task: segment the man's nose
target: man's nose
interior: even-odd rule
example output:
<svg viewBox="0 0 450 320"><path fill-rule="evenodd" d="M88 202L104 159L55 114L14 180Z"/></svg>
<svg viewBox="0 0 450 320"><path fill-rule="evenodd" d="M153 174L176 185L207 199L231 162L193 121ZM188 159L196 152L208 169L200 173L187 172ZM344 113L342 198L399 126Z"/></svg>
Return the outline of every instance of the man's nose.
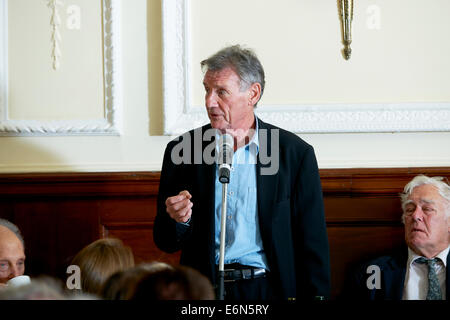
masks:
<svg viewBox="0 0 450 320"><path fill-rule="evenodd" d="M9 273L8 279L11 279L16 277L20 275L20 274L19 270L17 266L13 265L10 270L10 275Z"/></svg>
<svg viewBox="0 0 450 320"><path fill-rule="evenodd" d="M422 209L418 206L417 206L411 216L412 217L414 221L422 221L423 219L423 213Z"/></svg>
<svg viewBox="0 0 450 320"><path fill-rule="evenodd" d="M217 101L215 94L211 92L212 93L208 93L205 97L205 104L207 108L211 108L216 107L218 106Z"/></svg>

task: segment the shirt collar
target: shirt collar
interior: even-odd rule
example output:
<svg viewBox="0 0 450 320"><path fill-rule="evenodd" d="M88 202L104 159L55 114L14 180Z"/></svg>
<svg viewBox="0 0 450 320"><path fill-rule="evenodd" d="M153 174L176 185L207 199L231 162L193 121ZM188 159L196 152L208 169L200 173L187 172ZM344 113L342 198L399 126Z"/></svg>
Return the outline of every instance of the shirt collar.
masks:
<svg viewBox="0 0 450 320"><path fill-rule="evenodd" d="M450 247L449 245L448 247L439 253L436 257L440 259L446 268L447 261L447 257L449 253ZM418 258L422 256L416 254L412 249L408 248L408 259L407 266L410 267L413 262Z"/></svg>
<svg viewBox="0 0 450 320"><path fill-rule="evenodd" d="M251 145L255 145L256 147L256 154L258 154L259 150L259 128L258 119L255 114L255 132L251 140L248 145L244 146L247 148Z"/></svg>

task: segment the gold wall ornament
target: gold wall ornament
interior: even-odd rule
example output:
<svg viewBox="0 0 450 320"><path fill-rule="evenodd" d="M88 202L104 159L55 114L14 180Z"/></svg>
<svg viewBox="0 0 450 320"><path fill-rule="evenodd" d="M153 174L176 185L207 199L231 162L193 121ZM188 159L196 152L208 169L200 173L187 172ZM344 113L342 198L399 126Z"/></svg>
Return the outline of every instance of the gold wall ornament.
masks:
<svg viewBox="0 0 450 320"><path fill-rule="evenodd" d="M342 52L345 59L348 60L350 59L352 51L350 45L352 41L352 31L353 9L353 0L338 0L338 3L341 21L342 33L342 41L344 45Z"/></svg>

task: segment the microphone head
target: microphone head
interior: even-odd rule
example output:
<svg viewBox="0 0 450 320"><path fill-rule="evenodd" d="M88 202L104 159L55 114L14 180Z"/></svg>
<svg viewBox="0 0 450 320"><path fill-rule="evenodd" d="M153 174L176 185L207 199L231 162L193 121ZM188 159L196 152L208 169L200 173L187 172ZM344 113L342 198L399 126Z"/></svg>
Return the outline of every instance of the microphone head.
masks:
<svg viewBox="0 0 450 320"><path fill-rule="evenodd" d="M219 153L218 157L219 171L219 181L222 183L229 183L230 177L230 173L233 155L234 155L234 139L231 135L227 134L222 134L219 139Z"/></svg>

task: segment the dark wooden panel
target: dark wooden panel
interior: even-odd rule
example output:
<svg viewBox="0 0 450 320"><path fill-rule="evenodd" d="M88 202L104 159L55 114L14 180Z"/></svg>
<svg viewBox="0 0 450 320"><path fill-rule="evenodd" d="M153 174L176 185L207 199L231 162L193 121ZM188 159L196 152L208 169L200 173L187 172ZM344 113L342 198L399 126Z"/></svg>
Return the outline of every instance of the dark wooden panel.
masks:
<svg viewBox="0 0 450 320"><path fill-rule="evenodd" d="M160 173L151 173L137 172L135 173L56 173L40 174L36 173L28 174L0 174L0 198L10 197L21 197L25 196L32 197L55 197L59 196L64 198L73 197L130 196L134 197L139 196L157 195Z"/></svg>
<svg viewBox="0 0 450 320"><path fill-rule="evenodd" d="M27 271L32 275L46 274L57 275L61 274L67 267L70 263L71 258L83 247L95 239L99 238L99 231L97 213L97 208L92 201L68 199L63 201L59 200L55 201L41 200L26 200L16 203L15 208L14 221L19 227L23 233L26 245L27 265Z"/></svg>
<svg viewBox="0 0 450 320"><path fill-rule="evenodd" d="M153 221L154 217L156 214L156 194L148 197L117 197L101 199L97 201L100 209L100 219L103 224L109 222L123 222L125 217L127 222Z"/></svg>
<svg viewBox="0 0 450 320"><path fill-rule="evenodd" d="M347 225L329 226L327 228L330 246L330 256L332 289L332 296L335 297L339 294L350 271L358 264L380 255L383 255L393 248L399 248L404 242L404 230L402 224L396 225Z"/></svg>
<svg viewBox="0 0 450 320"><path fill-rule="evenodd" d="M368 196L372 195L379 196L385 195L396 196L402 191L405 184L415 176L421 174L432 176L442 176L448 179L450 176L450 168L446 167L436 167L434 168L385 168L343 169L321 169L320 174L324 195L332 194L337 195L339 194L357 196Z"/></svg>
<svg viewBox="0 0 450 320"><path fill-rule="evenodd" d="M168 254L158 249L153 243L153 222L149 223L144 222L138 223L108 223L103 226L103 237L116 237L122 240L124 243L132 248L135 259L135 263L137 264L145 262L157 261L161 261L173 264L178 264L180 255L178 254Z"/></svg>
<svg viewBox="0 0 450 320"><path fill-rule="evenodd" d="M388 221L394 223L401 221L402 212L399 197L377 197L373 196L367 197L341 197L329 195L324 198L324 204L327 223L352 222L361 222L365 221L370 222L375 222L379 221L384 222Z"/></svg>
<svg viewBox="0 0 450 320"><path fill-rule="evenodd" d="M156 212L156 201L160 174L156 172L126 172L122 173L66 173L0 174L0 216L16 223L22 231L26 241L27 273L34 276L43 273L65 278L65 271L73 256L84 246L100 237L111 236L118 237L131 247L138 263L157 260L177 264L180 254L166 254L157 249L152 240L153 224ZM372 256L385 253L403 243L403 227L400 222L401 213L399 195L405 184L417 174L438 175L450 178L450 168L379 168L375 169L320 169L330 247L333 298L339 294L350 266Z"/></svg>

